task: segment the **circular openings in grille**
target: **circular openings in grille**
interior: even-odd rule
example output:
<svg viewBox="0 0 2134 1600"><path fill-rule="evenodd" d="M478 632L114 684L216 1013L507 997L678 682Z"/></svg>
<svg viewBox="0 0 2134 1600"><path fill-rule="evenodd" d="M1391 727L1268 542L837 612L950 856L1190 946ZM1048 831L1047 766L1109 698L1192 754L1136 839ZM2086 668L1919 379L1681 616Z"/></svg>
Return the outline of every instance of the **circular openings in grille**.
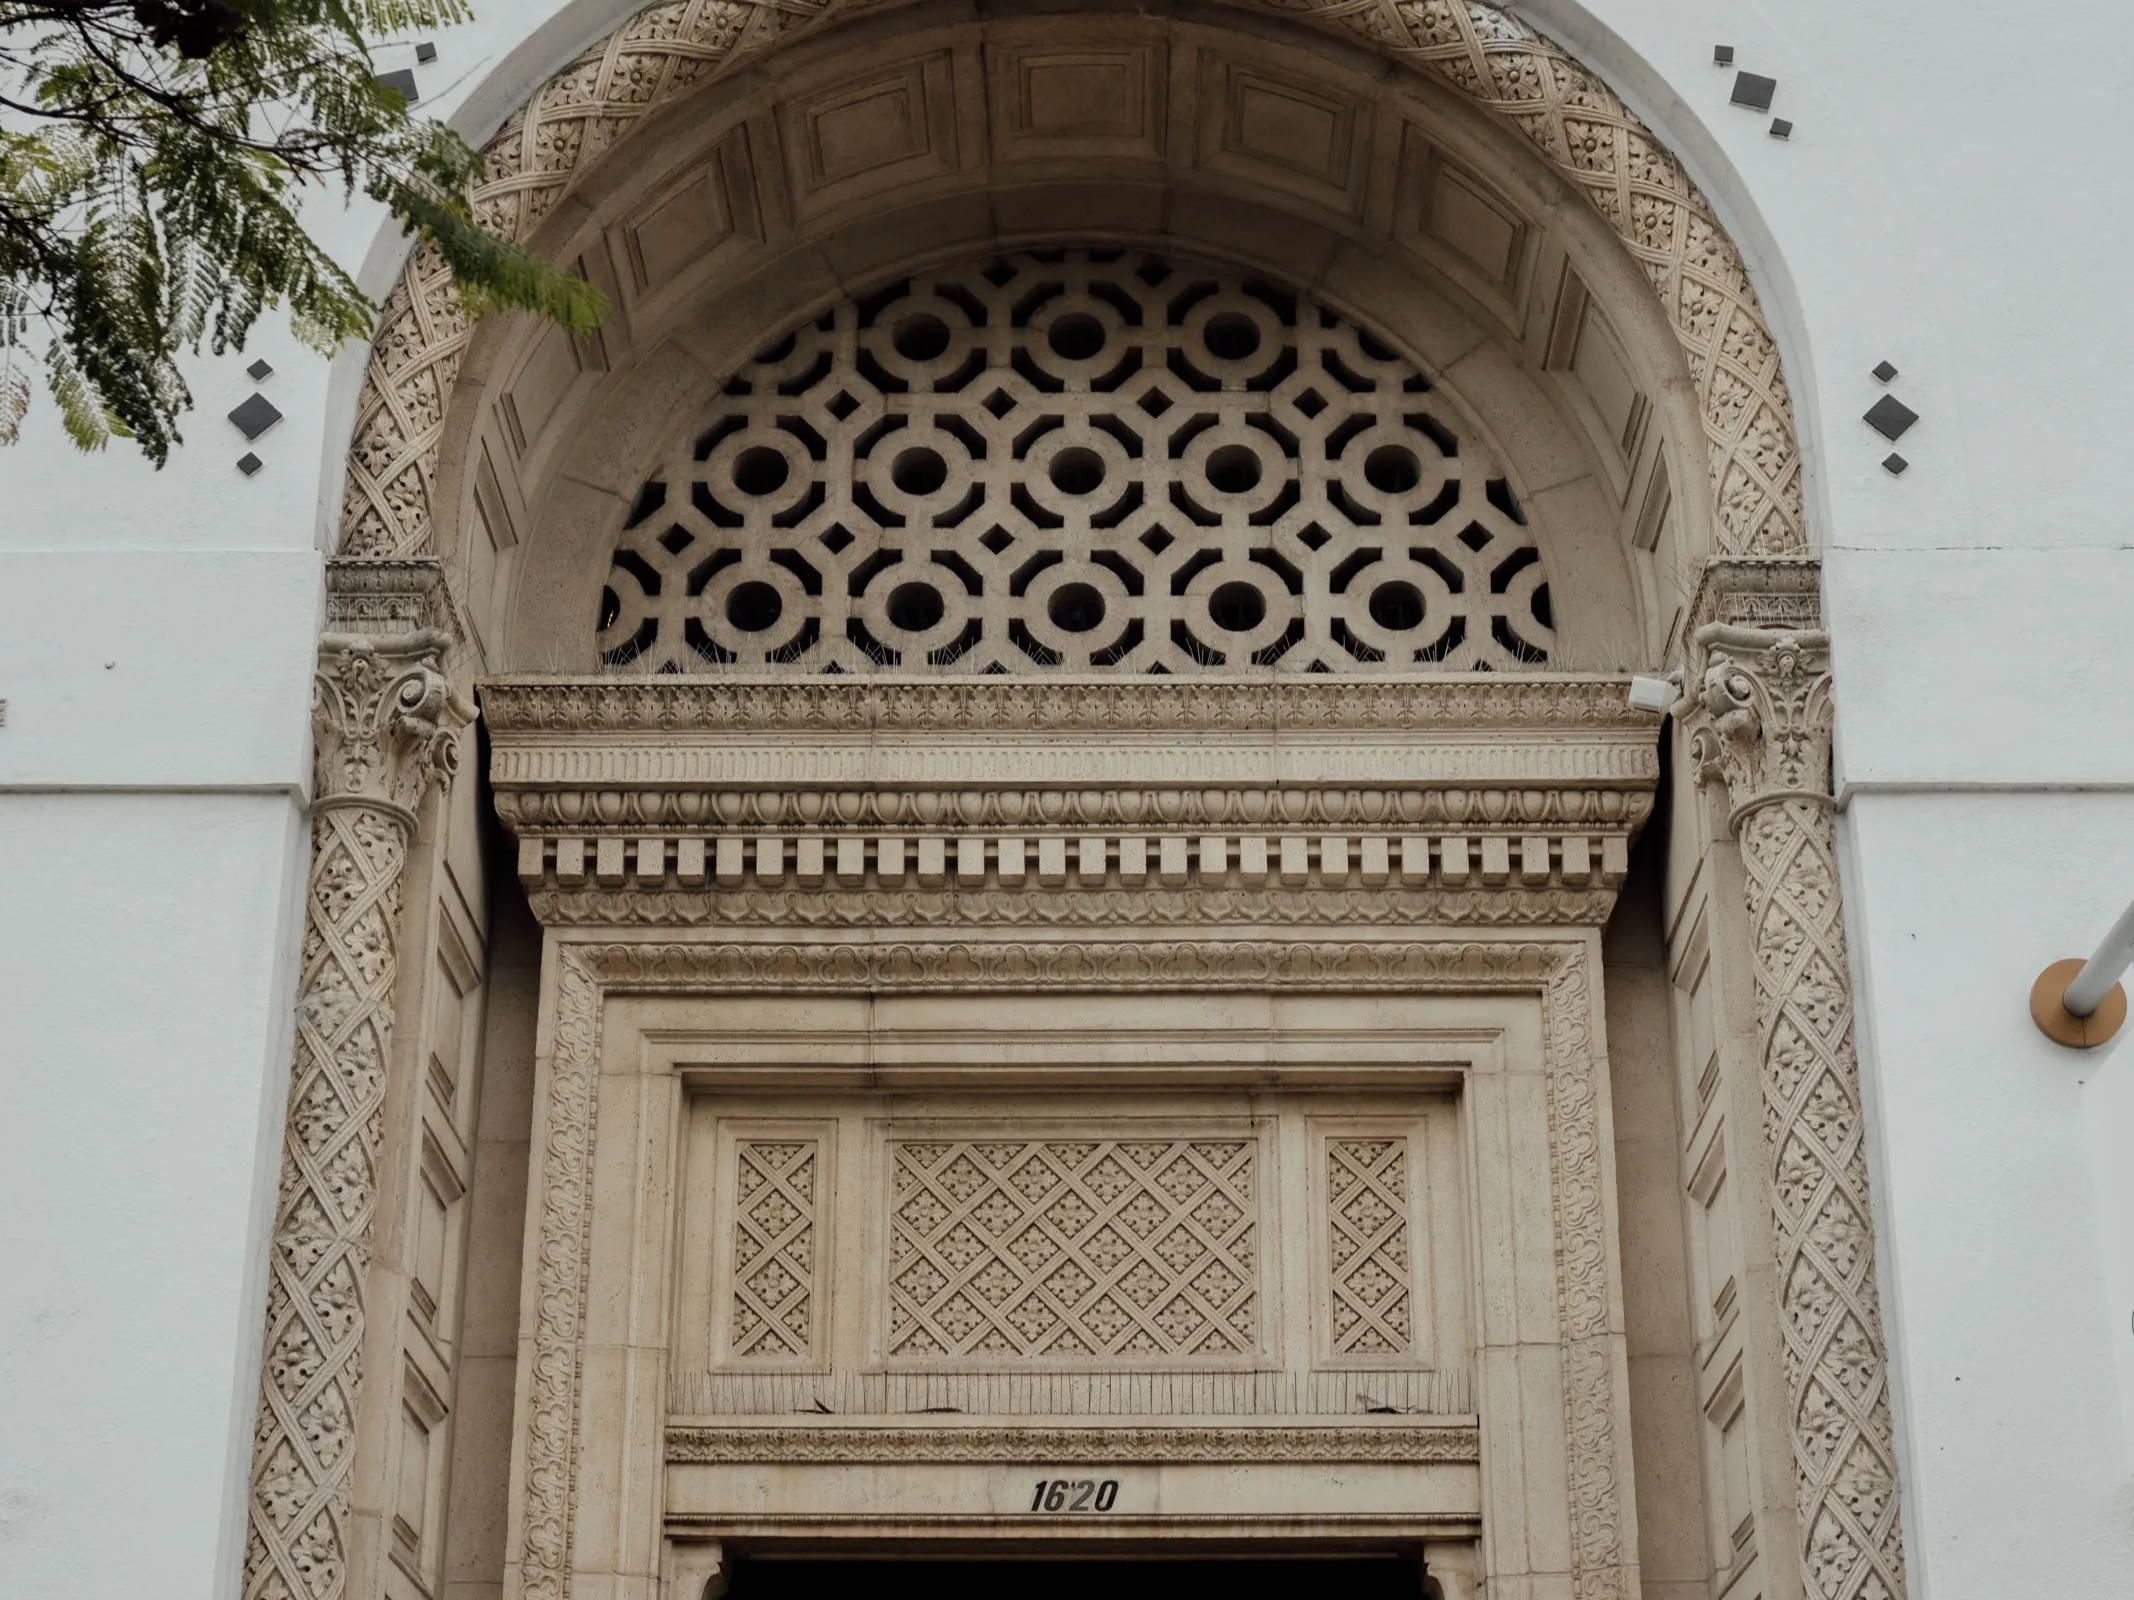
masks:
<svg viewBox="0 0 2134 1600"><path fill-rule="evenodd" d="M1246 581L1235 580L1219 584L1208 597L1209 618L1219 627L1232 633L1246 633L1258 627L1266 616L1266 603L1258 588Z"/></svg>
<svg viewBox="0 0 2134 1600"><path fill-rule="evenodd" d="M898 490L915 497L931 495L941 489L947 480L947 465L940 453L927 446L914 446L899 453L892 462L891 477Z"/></svg>
<svg viewBox="0 0 2134 1600"><path fill-rule="evenodd" d="M912 362L927 362L938 358L948 350L951 337L947 324L937 316L922 312L905 317L895 324L892 334L892 344L899 355Z"/></svg>
<svg viewBox="0 0 2134 1600"><path fill-rule="evenodd" d="M1095 450L1080 446L1071 446L1057 452L1050 461L1048 474L1053 486L1064 494L1085 495L1092 493L1102 485L1105 475L1104 460Z"/></svg>
<svg viewBox="0 0 2134 1600"><path fill-rule="evenodd" d="M1363 470L1366 481L1374 488L1387 495L1405 494L1415 489L1421 482L1421 467L1415 452L1405 445L1386 444L1373 449L1364 460Z"/></svg>
<svg viewBox="0 0 2134 1600"><path fill-rule="evenodd" d="M1102 595L1090 583L1068 582L1055 589L1047 603L1047 615L1054 625L1067 633L1084 633L1095 629L1104 619L1106 608Z"/></svg>
<svg viewBox="0 0 2134 1600"><path fill-rule="evenodd" d="M751 633L762 632L774 627L784 611L784 603L776 588L770 584L759 580L750 580L737 585L726 598L725 614L728 622L738 630Z"/></svg>
<svg viewBox="0 0 2134 1600"><path fill-rule="evenodd" d="M1261 332L1249 316L1236 312L1224 312L1210 318L1204 331L1204 341L1210 354L1220 361L1231 362L1246 360L1257 351L1261 343Z"/></svg>
<svg viewBox="0 0 2134 1600"><path fill-rule="evenodd" d="M1374 623L1390 632L1406 632L1421 626L1424 615L1424 601L1420 590L1412 583L1395 580L1381 583L1371 591L1368 602L1369 615Z"/></svg>
<svg viewBox="0 0 2134 1600"><path fill-rule="evenodd" d="M789 466L782 452L767 446L756 446L742 451L734 460L732 474L736 489L746 496L762 496L774 493L784 486L790 474Z"/></svg>
<svg viewBox="0 0 2134 1600"><path fill-rule="evenodd" d="M1262 475L1261 463L1256 453L1245 445L1229 444L1218 447L1209 454L1205 470L1209 484L1217 491L1228 494L1244 494L1257 487Z"/></svg>
<svg viewBox="0 0 2134 1600"><path fill-rule="evenodd" d="M907 633L920 634L933 629L943 618L945 606L940 590L924 582L907 582L897 585L888 595L885 609L888 620L895 627Z"/></svg>
<svg viewBox="0 0 2134 1600"><path fill-rule="evenodd" d="M1076 312L1060 316L1053 323L1047 333L1047 343L1054 354L1063 360L1076 362L1087 361L1100 354L1106 341L1105 328L1097 318L1086 313Z"/></svg>

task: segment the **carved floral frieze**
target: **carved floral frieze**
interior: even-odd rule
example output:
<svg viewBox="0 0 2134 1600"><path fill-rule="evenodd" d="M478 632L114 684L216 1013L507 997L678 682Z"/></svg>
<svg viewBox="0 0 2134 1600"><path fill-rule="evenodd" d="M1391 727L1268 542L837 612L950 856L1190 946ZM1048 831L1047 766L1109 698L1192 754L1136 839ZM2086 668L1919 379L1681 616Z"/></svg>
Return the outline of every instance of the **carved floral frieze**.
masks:
<svg viewBox="0 0 2134 1600"><path fill-rule="evenodd" d="M666 1460L684 1464L748 1462L877 1462L1094 1464L1180 1462L1473 1462L1479 1460L1479 1430L1470 1423L1413 1418L1395 1426L1004 1426L670 1425L666 1433Z"/></svg>

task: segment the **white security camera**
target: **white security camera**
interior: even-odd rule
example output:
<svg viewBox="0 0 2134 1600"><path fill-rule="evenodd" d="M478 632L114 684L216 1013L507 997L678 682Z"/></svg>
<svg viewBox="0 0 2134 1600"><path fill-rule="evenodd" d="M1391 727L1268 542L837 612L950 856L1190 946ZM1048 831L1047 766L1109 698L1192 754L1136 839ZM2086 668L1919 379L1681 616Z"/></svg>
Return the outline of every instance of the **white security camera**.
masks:
<svg viewBox="0 0 2134 1600"><path fill-rule="evenodd" d="M1682 694L1684 680L1682 670L1678 667L1665 676L1633 675L1629 681L1627 699L1632 708L1647 712L1664 713L1669 711Z"/></svg>

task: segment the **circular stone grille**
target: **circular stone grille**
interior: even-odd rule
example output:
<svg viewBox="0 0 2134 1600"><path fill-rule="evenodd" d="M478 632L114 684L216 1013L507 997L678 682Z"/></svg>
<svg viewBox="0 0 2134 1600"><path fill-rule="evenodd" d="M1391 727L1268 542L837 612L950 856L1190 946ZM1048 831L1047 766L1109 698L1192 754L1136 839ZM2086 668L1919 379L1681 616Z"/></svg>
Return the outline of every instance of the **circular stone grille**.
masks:
<svg viewBox="0 0 2134 1600"><path fill-rule="evenodd" d="M818 672L942 670L974 673L1501 670L1546 666L1554 643L1546 569L1506 479L1416 368L1363 328L1292 291L1230 271L1115 251L1032 252L913 277L823 313L735 372L690 449L644 486L617 546L598 625L603 660L639 671L692 672L720 666Z"/></svg>

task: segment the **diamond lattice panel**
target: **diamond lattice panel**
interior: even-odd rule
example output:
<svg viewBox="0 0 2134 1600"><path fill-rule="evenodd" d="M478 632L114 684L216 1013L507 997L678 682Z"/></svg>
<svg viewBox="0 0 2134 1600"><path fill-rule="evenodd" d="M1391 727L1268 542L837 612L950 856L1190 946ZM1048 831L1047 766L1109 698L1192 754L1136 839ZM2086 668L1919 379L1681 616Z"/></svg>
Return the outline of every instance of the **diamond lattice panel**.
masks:
<svg viewBox="0 0 2134 1600"><path fill-rule="evenodd" d="M730 1346L735 1360L807 1358L814 1347L817 1148L814 1141L742 1141L735 1146L733 1270Z"/></svg>
<svg viewBox="0 0 2134 1600"><path fill-rule="evenodd" d="M1506 669L1547 665L1554 639L1545 565L1501 469L1421 371L1362 328L1299 294L1237 273L1107 250L1025 254L913 278L826 312L736 372L694 446L645 486L615 552L598 631L604 660L638 670L700 672L720 665L839 673L884 668L965 672Z"/></svg>
<svg viewBox="0 0 2134 1600"><path fill-rule="evenodd" d="M1245 1139L1086 1139L1027 1141L893 1141L891 1148L886 1341L891 1360L971 1356L1072 1361L1123 1355L1155 1363L1253 1355L1262 1349L1256 1255L1255 1143Z"/></svg>
<svg viewBox="0 0 2134 1600"><path fill-rule="evenodd" d="M1407 1142L1397 1138L1335 1138L1327 1142L1327 1251L1331 1320L1331 1354L1338 1357L1408 1356L1414 1347L1412 1263L1408 1233Z"/></svg>

